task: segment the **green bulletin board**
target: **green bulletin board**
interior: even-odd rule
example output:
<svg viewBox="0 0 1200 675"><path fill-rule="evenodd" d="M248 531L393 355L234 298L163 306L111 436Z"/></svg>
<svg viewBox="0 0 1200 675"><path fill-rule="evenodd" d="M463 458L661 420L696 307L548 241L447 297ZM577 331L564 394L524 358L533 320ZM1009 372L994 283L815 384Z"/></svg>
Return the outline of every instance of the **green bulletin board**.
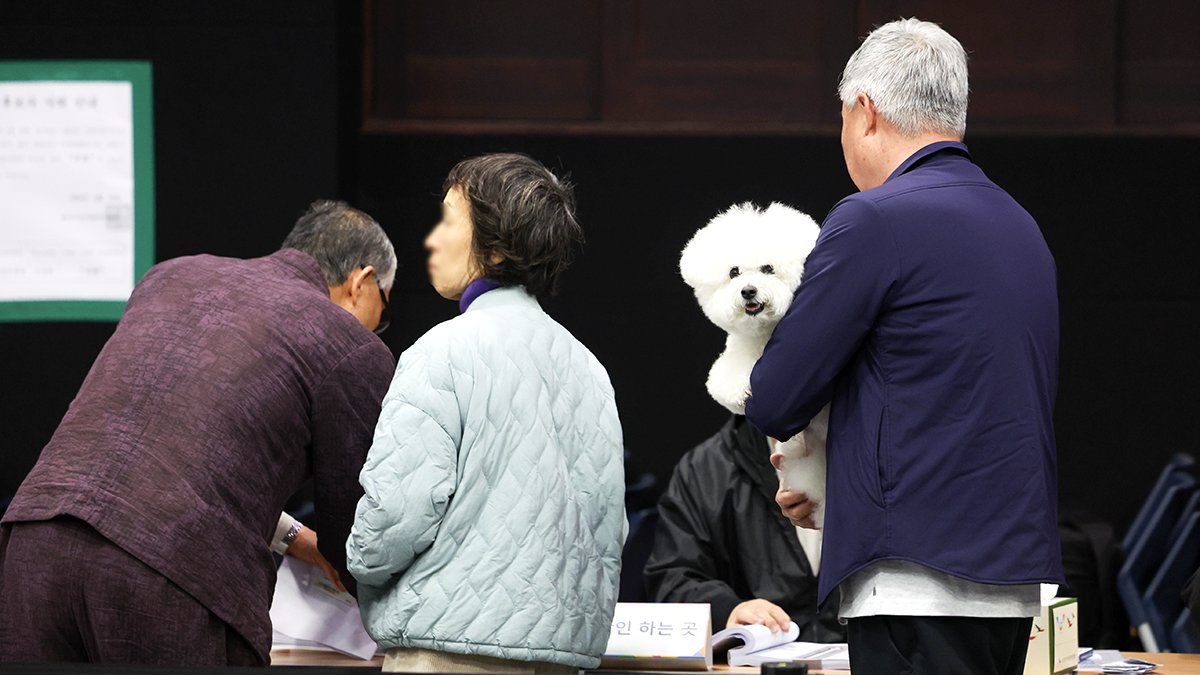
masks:
<svg viewBox="0 0 1200 675"><path fill-rule="evenodd" d="M154 262L154 189L151 63L138 61L0 61L0 214L0 321L118 320L134 285Z"/></svg>

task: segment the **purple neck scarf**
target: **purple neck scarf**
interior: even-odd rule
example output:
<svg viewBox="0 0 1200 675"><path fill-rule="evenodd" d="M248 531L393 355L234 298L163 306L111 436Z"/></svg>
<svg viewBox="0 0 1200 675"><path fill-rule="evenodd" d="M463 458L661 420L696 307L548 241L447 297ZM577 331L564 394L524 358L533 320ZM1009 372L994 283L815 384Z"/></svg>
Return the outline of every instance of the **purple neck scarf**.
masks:
<svg viewBox="0 0 1200 675"><path fill-rule="evenodd" d="M471 282L464 291L459 301L460 313L464 313L473 301L486 292L499 288L501 284L493 280L485 278L480 278Z"/></svg>

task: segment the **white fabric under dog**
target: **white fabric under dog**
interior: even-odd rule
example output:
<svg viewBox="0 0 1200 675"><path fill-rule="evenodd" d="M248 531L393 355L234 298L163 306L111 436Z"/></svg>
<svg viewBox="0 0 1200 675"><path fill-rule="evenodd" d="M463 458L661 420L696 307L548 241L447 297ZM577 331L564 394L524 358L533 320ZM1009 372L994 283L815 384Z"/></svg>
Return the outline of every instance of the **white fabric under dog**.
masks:
<svg viewBox="0 0 1200 675"><path fill-rule="evenodd" d="M809 562L814 576L819 573L823 535L821 530L796 527L797 536Z"/></svg>

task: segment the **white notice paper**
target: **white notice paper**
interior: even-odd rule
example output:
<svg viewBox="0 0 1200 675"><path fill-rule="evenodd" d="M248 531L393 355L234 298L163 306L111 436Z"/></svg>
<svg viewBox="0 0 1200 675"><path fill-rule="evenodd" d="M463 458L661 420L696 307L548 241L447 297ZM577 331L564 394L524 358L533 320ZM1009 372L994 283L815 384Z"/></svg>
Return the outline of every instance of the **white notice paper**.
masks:
<svg viewBox="0 0 1200 675"><path fill-rule="evenodd" d="M711 616L709 603L640 603L618 602L615 608L608 643L601 662L601 669L688 670L711 670L712 654L710 647L711 631Z"/></svg>
<svg viewBox="0 0 1200 675"><path fill-rule="evenodd" d="M128 82L90 81L0 81L0 221L0 301L80 300L125 301L134 286L134 177L132 84Z"/></svg>
<svg viewBox="0 0 1200 675"><path fill-rule="evenodd" d="M364 629L357 603L353 597L336 589L320 569L291 557L285 557L279 571L270 616L273 626L273 649L299 648L331 650L365 660L373 657L377 651L377 645Z"/></svg>

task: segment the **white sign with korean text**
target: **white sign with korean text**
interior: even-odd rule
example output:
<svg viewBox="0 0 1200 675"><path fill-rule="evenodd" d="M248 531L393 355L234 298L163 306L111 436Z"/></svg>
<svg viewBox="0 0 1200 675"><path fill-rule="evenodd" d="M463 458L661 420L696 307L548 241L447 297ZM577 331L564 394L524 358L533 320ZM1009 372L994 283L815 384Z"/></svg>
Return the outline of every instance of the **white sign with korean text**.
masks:
<svg viewBox="0 0 1200 675"><path fill-rule="evenodd" d="M132 83L111 81L0 81L0 203L5 204L0 214L0 301L57 300L127 300L134 284L134 175Z"/></svg>
<svg viewBox="0 0 1200 675"><path fill-rule="evenodd" d="M663 670L710 670L712 664L710 606L706 603L617 603L607 648L602 660L601 668L629 668Z"/></svg>

